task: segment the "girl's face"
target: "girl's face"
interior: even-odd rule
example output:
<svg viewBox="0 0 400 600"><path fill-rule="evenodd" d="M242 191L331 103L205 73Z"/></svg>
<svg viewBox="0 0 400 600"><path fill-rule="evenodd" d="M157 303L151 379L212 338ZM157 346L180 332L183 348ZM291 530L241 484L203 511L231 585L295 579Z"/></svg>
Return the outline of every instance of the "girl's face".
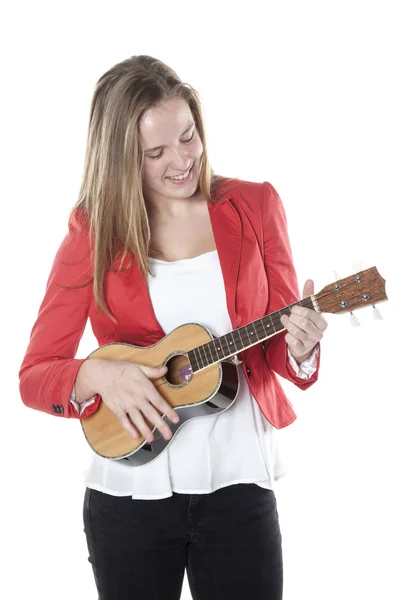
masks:
<svg viewBox="0 0 400 600"><path fill-rule="evenodd" d="M195 126L195 122L187 102L183 98L175 97L165 101L157 108L150 109L143 115L139 125L140 140L144 154L142 181L145 199L149 202L162 201L166 198L177 199L186 199L190 197L197 191L200 161L203 151L203 146ZM185 174L190 169L189 176L183 181L174 183L169 177Z"/></svg>

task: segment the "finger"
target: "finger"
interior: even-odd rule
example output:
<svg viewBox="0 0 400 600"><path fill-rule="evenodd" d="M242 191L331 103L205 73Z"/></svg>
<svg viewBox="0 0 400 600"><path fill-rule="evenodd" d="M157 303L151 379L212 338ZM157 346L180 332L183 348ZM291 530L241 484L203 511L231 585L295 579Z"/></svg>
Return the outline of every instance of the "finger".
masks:
<svg viewBox="0 0 400 600"><path fill-rule="evenodd" d="M152 430L146 422L142 413L138 408L133 406L128 409L127 413L134 424L138 429L143 437L145 438L147 442L151 442L154 440L154 436Z"/></svg>
<svg viewBox="0 0 400 600"><path fill-rule="evenodd" d="M293 338L297 338L304 343L308 338L307 332L306 332L295 324L293 322L293 317L291 316L290 318L286 316L283 316L281 320L283 324L287 330L292 336Z"/></svg>
<svg viewBox="0 0 400 600"><path fill-rule="evenodd" d="M162 367L149 367L149 366L136 363L136 367L137 365L145 375L150 379L156 379L160 378L167 373L168 369L169 368L165 365Z"/></svg>
<svg viewBox="0 0 400 600"><path fill-rule="evenodd" d="M328 325L328 322L324 316L316 312L317 318L314 318L314 321L318 329L323 332L327 329Z"/></svg>
<svg viewBox="0 0 400 600"><path fill-rule="evenodd" d="M289 346L295 350L295 355L300 355L305 354L308 350L306 346L304 345L302 341L288 333L287 333L285 337L285 340Z"/></svg>
<svg viewBox="0 0 400 600"><path fill-rule="evenodd" d="M328 323L323 315L311 309L304 307L299 306L295 305L291 307L291 314L297 314L301 316L304 316L311 320L320 331L325 331L328 325Z"/></svg>
<svg viewBox="0 0 400 600"><path fill-rule="evenodd" d="M141 408L142 413L146 416L148 420L156 426L165 439L169 439L172 437L172 433L169 427L158 411L152 406L149 401L145 401L147 402Z"/></svg>
<svg viewBox="0 0 400 600"><path fill-rule="evenodd" d="M314 282L312 279L308 279L305 283L304 285L302 299L303 299L314 294Z"/></svg>
<svg viewBox="0 0 400 600"><path fill-rule="evenodd" d="M314 322L306 317L301 316L296 314L291 314L288 322L289 326L291 324L298 328L297 330L292 327L291 329L285 325L289 332L296 337L300 337L301 341L305 341L307 338L311 340L315 343L319 341L322 337L322 333L316 326ZM300 335L300 332L304 332L307 337L306 338L302 335Z"/></svg>
<svg viewBox="0 0 400 600"><path fill-rule="evenodd" d="M317 313L313 311L311 311L311 313L308 318L314 325L317 329L318 331L323 332L325 331L328 325L328 324L325 318L319 313Z"/></svg>
<svg viewBox="0 0 400 600"><path fill-rule="evenodd" d="M134 438L137 439L139 436L137 429L133 426L131 421L125 411L121 409L117 408L116 413L115 413L118 419L122 426L127 432L129 434Z"/></svg>
<svg viewBox="0 0 400 600"><path fill-rule="evenodd" d="M154 386L152 386L148 393L148 398L149 402L159 410L159 412L167 416L169 420L175 423L179 422L180 419L179 416L173 407L171 407L169 403L159 394Z"/></svg>
<svg viewBox="0 0 400 600"><path fill-rule="evenodd" d="M317 313L313 310L309 308L302 306L298 305L294 305L290 307L290 313L293 314L297 314L305 317L310 318Z"/></svg>

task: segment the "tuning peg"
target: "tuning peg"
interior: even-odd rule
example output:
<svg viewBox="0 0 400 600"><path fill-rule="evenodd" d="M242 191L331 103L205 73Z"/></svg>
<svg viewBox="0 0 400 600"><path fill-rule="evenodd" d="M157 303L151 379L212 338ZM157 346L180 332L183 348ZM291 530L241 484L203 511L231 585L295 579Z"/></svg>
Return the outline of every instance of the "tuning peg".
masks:
<svg viewBox="0 0 400 600"><path fill-rule="evenodd" d="M340 280L340 277L337 271L336 270L332 271L334 272L335 280L338 281Z"/></svg>
<svg viewBox="0 0 400 600"><path fill-rule="evenodd" d="M361 325L361 324L358 319L351 310L350 312L351 318L351 324L353 327L357 327Z"/></svg>
<svg viewBox="0 0 400 600"><path fill-rule="evenodd" d="M383 318L381 314L378 309L377 309L375 305L371 305L373 306L373 318L376 320L383 320Z"/></svg>
<svg viewBox="0 0 400 600"><path fill-rule="evenodd" d="M353 263L352 266L356 274L362 270L362 263L360 262L356 263Z"/></svg>

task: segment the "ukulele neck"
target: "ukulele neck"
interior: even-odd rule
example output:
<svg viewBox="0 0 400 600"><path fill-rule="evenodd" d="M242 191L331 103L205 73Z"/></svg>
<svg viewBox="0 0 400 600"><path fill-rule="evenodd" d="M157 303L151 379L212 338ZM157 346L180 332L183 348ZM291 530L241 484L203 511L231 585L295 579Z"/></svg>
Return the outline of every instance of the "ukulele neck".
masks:
<svg viewBox="0 0 400 600"><path fill-rule="evenodd" d="M229 358L279 333L285 329L280 319L282 315L290 315L290 308L296 305L308 307L320 313L315 296L310 296L234 330L227 334L214 339L207 343L197 347L188 352L188 356L192 367L192 372L196 372L204 368Z"/></svg>

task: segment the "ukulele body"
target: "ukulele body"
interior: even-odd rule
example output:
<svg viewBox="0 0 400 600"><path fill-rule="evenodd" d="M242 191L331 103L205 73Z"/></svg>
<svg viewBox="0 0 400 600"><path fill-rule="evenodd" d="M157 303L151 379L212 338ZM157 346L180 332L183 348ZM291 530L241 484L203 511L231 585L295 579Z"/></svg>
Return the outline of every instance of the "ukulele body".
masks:
<svg viewBox="0 0 400 600"><path fill-rule="evenodd" d="M194 323L188 323L176 328L158 342L148 347L143 347L117 342L103 345L90 354L88 358L130 361L153 367L168 366L168 371L161 378L151 381L161 395L179 413L180 421L175 425L166 416L162 415L172 432L172 438L166 441L157 428L144 417L154 436L154 440L150 443L141 435L136 439L126 432L115 415L102 400L96 412L80 422L86 439L93 451L103 457L116 460L123 459L133 466L142 466L157 458L172 441L179 430L191 419L222 413L230 407L236 399L239 388L239 377L236 357L224 360L206 367L193 373L187 353L192 349L212 341L215 337L204 326Z"/></svg>

